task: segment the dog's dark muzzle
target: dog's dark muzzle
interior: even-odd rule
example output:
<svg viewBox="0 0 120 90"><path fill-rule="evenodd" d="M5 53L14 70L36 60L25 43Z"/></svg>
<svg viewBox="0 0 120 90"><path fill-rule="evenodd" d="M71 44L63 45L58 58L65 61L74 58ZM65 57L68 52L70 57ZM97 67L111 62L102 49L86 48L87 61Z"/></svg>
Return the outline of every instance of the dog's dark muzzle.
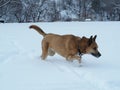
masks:
<svg viewBox="0 0 120 90"><path fill-rule="evenodd" d="M101 54L100 52L96 53L92 53L90 54L98 58L102 55Z"/></svg>

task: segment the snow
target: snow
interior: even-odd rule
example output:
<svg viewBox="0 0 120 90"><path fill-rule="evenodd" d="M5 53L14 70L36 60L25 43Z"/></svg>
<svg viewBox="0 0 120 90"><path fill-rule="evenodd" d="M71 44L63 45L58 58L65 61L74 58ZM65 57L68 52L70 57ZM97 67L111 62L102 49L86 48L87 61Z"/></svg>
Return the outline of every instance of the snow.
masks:
<svg viewBox="0 0 120 90"><path fill-rule="evenodd" d="M119 28L120 22L56 22L54 23L29 23L20 24L16 23L12 24L11 23L7 24L0 24L0 90L120 90L120 67L119 62L120 64L120 59L119 55L120 47L119 49L120 44L119 40L120 36L120 26ZM102 55L100 58L96 58L90 55L84 55L82 58L82 62L80 65L76 59L74 62L69 62L67 61L62 57L56 54L55 56L51 57L49 57L44 61L40 59L41 49L41 41L43 37L40 35L35 31L28 28L31 24L34 24L40 26L44 31L48 33L67 34L73 34L81 37L84 36L89 37L92 35L97 35L97 42L99 47L99 51L100 51Z"/></svg>

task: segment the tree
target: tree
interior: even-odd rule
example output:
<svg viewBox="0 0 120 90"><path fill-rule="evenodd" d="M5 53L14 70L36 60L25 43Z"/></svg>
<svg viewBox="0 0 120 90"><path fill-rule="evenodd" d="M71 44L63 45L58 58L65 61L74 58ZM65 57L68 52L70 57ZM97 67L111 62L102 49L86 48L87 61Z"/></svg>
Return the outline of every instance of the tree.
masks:
<svg viewBox="0 0 120 90"><path fill-rule="evenodd" d="M101 8L100 4L100 0L93 0L92 3L92 7L96 13L100 13L100 8Z"/></svg>
<svg viewBox="0 0 120 90"><path fill-rule="evenodd" d="M0 18L3 18L5 16L6 12L6 7L10 2L10 0L1 0L0 3Z"/></svg>
<svg viewBox="0 0 120 90"><path fill-rule="evenodd" d="M89 18L89 19L94 20L120 20L120 0L0 0L0 20L1 18L5 20L7 21L5 22L32 22L49 21L59 21L57 20L63 21L67 21L76 20L83 21Z"/></svg>

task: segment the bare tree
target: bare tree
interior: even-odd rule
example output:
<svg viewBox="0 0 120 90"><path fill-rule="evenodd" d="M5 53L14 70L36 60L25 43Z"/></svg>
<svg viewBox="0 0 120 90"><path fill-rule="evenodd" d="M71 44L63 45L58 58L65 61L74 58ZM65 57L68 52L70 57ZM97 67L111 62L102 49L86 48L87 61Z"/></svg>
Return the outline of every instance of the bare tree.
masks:
<svg viewBox="0 0 120 90"><path fill-rule="evenodd" d="M0 8L3 7L8 4L11 0L0 0Z"/></svg>
<svg viewBox="0 0 120 90"><path fill-rule="evenodd" d="M1 18L6 15L6 7L10 2L10 0L0 0L0 18Z"/></svg>

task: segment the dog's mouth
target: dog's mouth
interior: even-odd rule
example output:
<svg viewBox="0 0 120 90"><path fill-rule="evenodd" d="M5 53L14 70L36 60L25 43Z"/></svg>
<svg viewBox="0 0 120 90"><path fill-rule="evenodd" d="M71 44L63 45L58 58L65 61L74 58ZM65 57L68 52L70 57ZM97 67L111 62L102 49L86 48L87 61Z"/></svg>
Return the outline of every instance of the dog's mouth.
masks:
<svg viewBox="0 0 120 90"><path fill-rule="evenodd" d="M91 55L93 55L95 57L99 58L101 55L101 53L99 52L97 53L91 53Z"/></svg>

